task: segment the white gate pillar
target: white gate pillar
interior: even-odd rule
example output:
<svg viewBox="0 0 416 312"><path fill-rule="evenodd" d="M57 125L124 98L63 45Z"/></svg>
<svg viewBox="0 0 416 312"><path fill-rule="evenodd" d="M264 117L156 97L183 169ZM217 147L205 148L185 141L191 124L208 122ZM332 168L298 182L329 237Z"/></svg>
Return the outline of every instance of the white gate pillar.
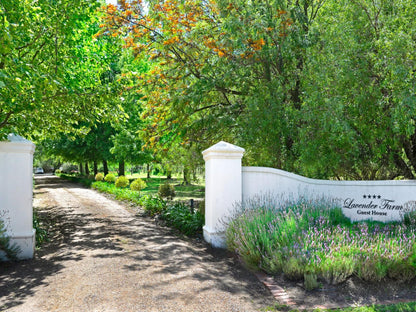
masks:
<svg viewBox="0 0 416 312"><path fill-rule="evenodd" d="M33 258L35 245L35 231L33 228L33 212L32 208L33 190L33 154L36 146L31 142L19 136L13 135L8 135L8 141L0 142L0 217L5 223L7 234L10 238L11 244L16 244L20 249L20 253L17 255L19 259L26 259Z"/></svg>
<svg viewBox="0 0 416 312"><path fill-rule="evenodd" d="M205 226L203 227L204 239L213 246L222 248L226 247L225 241L223 220L233 208L235 203L242 201L242 169L241 160L245 150L237 146L222 141L202 152L205 163Z"/></svg>

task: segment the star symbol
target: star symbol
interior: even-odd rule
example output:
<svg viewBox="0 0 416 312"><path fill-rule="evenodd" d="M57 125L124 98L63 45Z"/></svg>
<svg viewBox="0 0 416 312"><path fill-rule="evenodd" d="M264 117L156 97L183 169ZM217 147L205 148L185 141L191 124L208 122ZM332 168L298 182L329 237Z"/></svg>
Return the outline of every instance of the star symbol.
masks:
<svg viewBox="0 0 416 312"><path fill-rule="evenodd" d="M364 200L367 196L365 195L363 195Z"/></svg>
<svg viewBox="0 0 416 312"><path fill-rule="evenodd" d="M378 199L382 198L380 197L382 196L378 195Z"/></svg>
<svg viewBox="0 0 416 312"><path fill-rule="evenodd" d="M368 195L368 198L371 198L371 195Z"/></svg>
<svg viewBox="0 0 416 312"><path fill-rule="evenodd" d="M378 196L375 195L373 195L373 199L374 199Z"/></svg>

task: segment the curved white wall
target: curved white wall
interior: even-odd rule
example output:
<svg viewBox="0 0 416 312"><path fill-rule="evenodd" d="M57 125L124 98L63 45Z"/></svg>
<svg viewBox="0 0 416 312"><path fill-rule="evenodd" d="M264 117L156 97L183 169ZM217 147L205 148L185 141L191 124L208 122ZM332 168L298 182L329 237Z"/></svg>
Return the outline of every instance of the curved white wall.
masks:
<svg viewBox="0 0 416 312"><path fill-rule="evenodd" d="M408 210L416 208L416 181L410 180L400 181L396 180L392 181L335 181L311 179L277 169L260 167L242 167L243 200L251 198L260 194L271 194L277 197L287 199L297 199L302 196L313 199L318 199L323 197L334 200L337 205L343 208L343 213L353 221L357 221L367 219L371 219L384 222L395 220L400 220L403 213Z"/></svg>
<svg viewBox="0 0 416 312"><path fill-rule="evenodd" d="M416 210L416 181L335 181L311 179L277 169L260 167L241 167L241 159L245 150L237 146L225 142L221 142L202 152L206 165L205 217L204 236L206 240L216 247L225 247L224 232L224 221L230 218L235 210L235 205L249 199L258 197L262 195L284 201L289 200L295 201L301 198L313 200L323 198L342 208L345 215L353 221L371 219L384 222L401 220L404 213L411 210Z"/></svg>

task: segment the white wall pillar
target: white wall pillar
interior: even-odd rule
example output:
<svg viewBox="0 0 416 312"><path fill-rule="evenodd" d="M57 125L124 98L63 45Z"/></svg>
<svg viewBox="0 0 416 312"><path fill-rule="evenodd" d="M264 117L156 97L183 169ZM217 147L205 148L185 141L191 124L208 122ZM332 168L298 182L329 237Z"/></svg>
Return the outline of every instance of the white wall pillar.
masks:
<svg viewBox="0 0 416 312"><path fill-rule="evenodd" d="M20 250L17 258L24 259L32 258L34 254L35 242L35 231L33 228L33 212L32 208L33 190L33 154L36 146L31 142L21 137L14 135L9 135L8 141L0 142L0 216L5 223L8 236L11 238L11 243L19 246Z"/></svg>
<svg viewBox="0 0 416 312"><path fill-rule="evenodd" d="M225 241L223 220L233 208L235 203L241 202L242 198L242 171L241 160L245 150L237 146L222 141L202 152L205 163L205 225L203 229L205 240L213 246L222 248L226 247Z"/></svg>

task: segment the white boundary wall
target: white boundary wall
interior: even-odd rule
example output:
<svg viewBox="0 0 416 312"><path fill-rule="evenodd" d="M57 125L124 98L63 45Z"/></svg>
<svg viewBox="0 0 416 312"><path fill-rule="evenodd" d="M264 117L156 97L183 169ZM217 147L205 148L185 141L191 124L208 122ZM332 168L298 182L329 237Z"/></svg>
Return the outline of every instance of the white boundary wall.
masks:
<svg viewBox="0 0 416 312"><path fill-rule="evenodd" d="M33 258L35 245L35 231L33 228L33 212L32 208L33 190L33 154L36 146L31 142L15 135L9 135L8 141L0 142L0 217L5 223L8 236L11 238L11 243L19 246L20 250L18 257L20 259L26 259Z"/></svg>
<svg viewBox="0 0 416 312"><path fill-rule="evenodd" d="M318 199L324 198L330 200L343 209L344 214L353 221L371 219L384 222L401 220L404 213L416 209L416 180L395 181L335 181L311 179L277 169L260 167L241 167L241 159L245 150L225 142L221 142L202 152L206 163L206 206L205 210L206 218L204 229L204 239L216 247L225 247L224 232L224 222L234 210L235 204L248 199L263 195L272 196L283 201L290 200L296 201L301 198Z"/></svg>

